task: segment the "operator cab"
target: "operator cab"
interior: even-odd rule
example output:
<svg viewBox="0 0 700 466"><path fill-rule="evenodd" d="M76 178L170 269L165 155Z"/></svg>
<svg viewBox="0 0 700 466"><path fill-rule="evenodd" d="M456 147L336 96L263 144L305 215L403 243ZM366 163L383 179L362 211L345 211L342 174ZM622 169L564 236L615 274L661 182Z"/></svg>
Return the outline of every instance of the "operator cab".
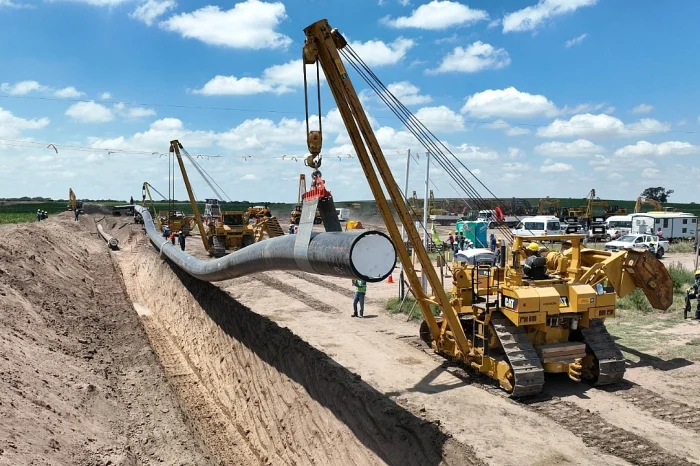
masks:
<svg viewBox="0 0 700 466"><path fill-rule="evenodd" d="M240 226L244 225L243 216L242 212L241 214L237 213L238 214L224 214L223 219L223 224L227 226Z"/></svg>
<svg viewBox="0 0 700 466"><path fill-rule="evenodd" d="M454 255L454 261L459 262L461 266L468 265L491 265L496 255L488 249L484 248L477 248L475 249L462 250Z"/></svg>

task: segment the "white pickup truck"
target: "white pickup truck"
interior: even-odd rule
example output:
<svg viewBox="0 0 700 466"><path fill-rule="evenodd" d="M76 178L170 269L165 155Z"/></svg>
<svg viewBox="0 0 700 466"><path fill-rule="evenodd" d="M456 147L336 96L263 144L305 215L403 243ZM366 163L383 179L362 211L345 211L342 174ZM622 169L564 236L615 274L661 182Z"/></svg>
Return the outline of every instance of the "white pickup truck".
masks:
<svg viewBox="0 0 700 466"><path fill-rule="evenodd" d="M659 239L655 236L651 235L635 234L629 234L623 236L616 240L611 241L605 244L605 251L617 252L626 248L645 248L655 253L658 258L661 258L670 248L670 244L668 241Z"/></svg>

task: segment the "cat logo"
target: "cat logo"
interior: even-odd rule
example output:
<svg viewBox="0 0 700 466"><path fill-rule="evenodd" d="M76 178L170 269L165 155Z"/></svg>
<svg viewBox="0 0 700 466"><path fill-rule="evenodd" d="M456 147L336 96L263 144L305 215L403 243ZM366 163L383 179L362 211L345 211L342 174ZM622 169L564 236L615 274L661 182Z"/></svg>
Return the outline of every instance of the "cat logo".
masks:
<svg viewBox="0 0 700 466"><path fill-rule="evenodd" d="M560 296L559 299L559 307L569 307L569 301L567 296Z"/></svg>
<svg viewBox="0 0 700 466"><path fill-rule="evenodd" d="M514 298L506 296L502 296L502 303L503 307L511 309L516 309L518 301Z"/></svg>

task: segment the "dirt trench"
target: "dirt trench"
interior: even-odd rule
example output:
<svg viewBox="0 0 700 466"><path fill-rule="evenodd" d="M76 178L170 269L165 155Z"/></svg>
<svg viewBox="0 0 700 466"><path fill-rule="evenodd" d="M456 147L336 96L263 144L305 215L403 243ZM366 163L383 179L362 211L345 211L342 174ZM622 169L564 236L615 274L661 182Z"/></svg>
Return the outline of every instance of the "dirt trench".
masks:
<svg viewBox="0 0 700 466"><path fill-rule="evenodd" d="M213 451L220 451L223 465L236 458L240 464L394 465L483 464L469 446L463 445L441 431L438 425L420 418L400 406L365 382L356 374L341 366L285 328L243 306L218 287L194 279L162 259L152 250L145 237L140 237L132 252L121 251L115 254L132 300L143 315L143 320L153 346L159 353L182 400L209 399L209 410L199 424L206 444ZM268 287L252 279L264 294ZM199 417L195 408L187 411L195 418ZM227 451L218 448L225 444L229 446Z"/></svg>

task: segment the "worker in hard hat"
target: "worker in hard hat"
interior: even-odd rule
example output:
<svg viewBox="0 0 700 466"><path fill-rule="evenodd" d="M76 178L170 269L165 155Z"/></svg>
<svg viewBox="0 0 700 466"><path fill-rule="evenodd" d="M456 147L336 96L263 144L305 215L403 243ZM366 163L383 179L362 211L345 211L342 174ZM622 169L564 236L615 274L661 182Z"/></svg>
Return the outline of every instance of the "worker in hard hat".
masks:
<svg viewBox="0 0 700 466"><path fill-rule="evenodd" d="M501 261L501 246L503 243L500 237L496 240L495 247L495 253L494 258L492 264L494 266L499 266Z"/></svg>
<svg viewBox="0 0 700 466"><path fill-rule="evenodd" d="M532 242L526 248L528 256L523 266L523 273L526 277L534 280L538 280L547 278L546 273L546 259L540 256L540 246L537 242Z"/></svg>
<svg viewBox="0 0 700 466"><path fill-rule="evenodd" d="M685 302L686 306L686 312L690 312L690 300L697 299L697 305L695 313L693 320L700 320L700 298L699 294L700 286L700 269L696 269L694 276L695 282L692 286L687 289Z"/></svg>
<svg viewBox="0 0 700 466"><path fill-rule="evenodd" d="M38 222L40 222L42 219L42 214L40 209L37 209L36 217Z"/></svg>
<svg viewBox="0 0 700 466"><path fill-rule="evenodd" d="M185 236L183 232L182 231L178 231L178 241L182 251L185 251Z"/></svg>

